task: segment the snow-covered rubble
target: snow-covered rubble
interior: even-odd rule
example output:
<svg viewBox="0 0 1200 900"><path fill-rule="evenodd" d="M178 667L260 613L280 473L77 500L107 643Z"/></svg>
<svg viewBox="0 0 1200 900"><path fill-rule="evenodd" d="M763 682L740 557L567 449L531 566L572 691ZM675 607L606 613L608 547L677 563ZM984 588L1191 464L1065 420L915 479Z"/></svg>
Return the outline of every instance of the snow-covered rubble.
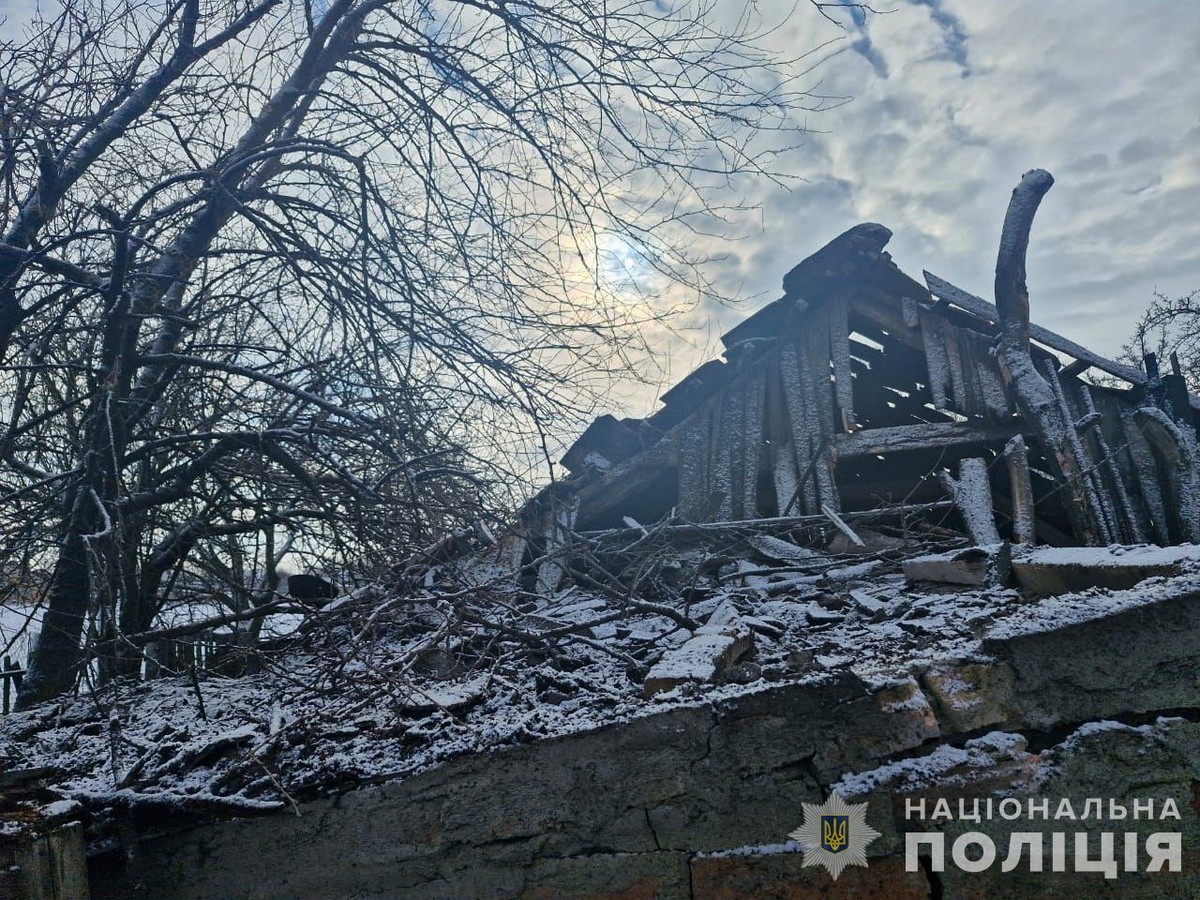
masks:
<svg viewBox="0 0 1200 900"><path fill-rule="evenodd" d="M50 769L41 782L98 812L107 808L247 812L275 809L325 793L405 778L450 758L592 729L669 709L749 694L776 683L819 678L831 671L854 674L869 683L886 683L939 663L986 659L981 639L1047 630L1151 602L1170 591L1200 588L1200 575L1188 573L1119 593L1090 592L1030 602L1012 588L934 589L905 583L896 550L853 557L821 556L776 538L720 546L659 547L656 580L639 582L637 592L577 571L574 584L548 598L528 593L514 579L497 576L490 585L464 582L450 565L439 570L431 588L400 596L383 588L362 592L336 610L326 610L264 656L262 672L238 678L179 677L143 683L116 682L81 696L0 719L0 770ZM749 663L693 679L651 697L643 694L647 674L695 641L731 632L754 640ZM946 765L969 763L974 744L944 750ZM991 753L998 738L990 736L975 742ZM724 624L703 625L720 607ZM895 777L918 777L900 763Z"/></svg>

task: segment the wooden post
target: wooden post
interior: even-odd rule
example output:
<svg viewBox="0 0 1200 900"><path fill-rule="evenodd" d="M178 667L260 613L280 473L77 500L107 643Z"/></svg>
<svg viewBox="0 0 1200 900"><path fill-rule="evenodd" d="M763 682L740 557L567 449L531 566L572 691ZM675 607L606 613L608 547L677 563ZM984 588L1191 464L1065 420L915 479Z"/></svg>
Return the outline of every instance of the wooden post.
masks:
<svg viewBox="0 0 1200 900"><path fill-rule="evenodd" d="M1123 541L1129 543L1145 543L1146 536L1116 460L1115 455L1106 438L1102 427L1091 428L1090 439L1094 444L1104 472L1111 486L1117 518L1115 525L1119 529ZM1078 384L1077 389L1087 417L1095 417L1098 426L1103 421L1103 417L1097 409L1090 385Z"/></svg>
<svg viewBox="0 0 1200 900"><path fill-rule="evenodd" d="M942 484L953 499L965 523L972 538L977 545L994 545L1002 542L996 526L986 464L982 458L969 458L961 461L958 481L954 479L947 470L941 473Z"/></svg>
<svg viewBox="0 0 1200 900"><path fill-rule="evenodd" d="M1150 536L1163 545L1171 544L1171 531L1166 510L1166 499L1163 495L1163 487L1158 476L1158 467L1152 450L1140 427L1135 421L1133 412L1121 406L1116 406L1117 413L1121 426L1121 432L1132 466L1132 477L1139 490L1140 496L1145 508L1148 526L1154 532Z"/></svg>
<svg viewBox="0 0 1200 900"><path fill-rule="evenodd" d="M11 708L10 701L10 696L11 692L10 681L12 676L9 673L13 667L10 657L5 656L3 660L3 669L0 673L0 681L3 681L3 714L8 714Z"/></svg>
<svg viewBox="0 0 1200 900"><path fill-rule="evenodd" d="M1200 541L1200 451L1192 429L1182 429L1162 410L1152 407L1146 407L1136 411L1134 418L1165 470L1168 490L1163 493L1175 520L1173 531L1177 530L1180 540L1195 543Z"/></svg>
<svg viewBox="0 0 1200 900"><path fill-rule="evenodd" d="M1008 441L1003 452L1010 479L1013 508L1013 541L1019 544L1031 544L1036 543L1034 504L1031 479L1027 456L1027 448L1023 436L1019 434Z"/></svg>
<svg viewBox="0 0 1200 900"><path fill-rule="evenodd" d="M1078 479L1075 490L1082 498L1096 527L1100 543L1106 545L1117 539L1114 511L1098 469L1081 440L1081 427L1086 430L1088 423L1082 420L1076 421L1076 412L1069 406L1054 360L1045 359L1042 366L1046 382L1050 387L1061 418L1067 425L1061 450L1064 457L1073 462L1078 473Z"/></svg>

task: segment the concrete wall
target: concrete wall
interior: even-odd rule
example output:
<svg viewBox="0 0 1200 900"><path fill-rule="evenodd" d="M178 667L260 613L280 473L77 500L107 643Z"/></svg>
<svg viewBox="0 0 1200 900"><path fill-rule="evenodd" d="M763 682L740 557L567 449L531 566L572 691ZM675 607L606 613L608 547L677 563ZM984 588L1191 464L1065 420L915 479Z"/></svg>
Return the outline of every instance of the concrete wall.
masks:
<svg viewBox="0 0 1200 900"><path fill-rule="evenodd" d="M214 824L142 842L133 876L113 857L92 860L94 897L260 898L265 897L860 897L1200 897L1200 725L1200 636L1200 596L1184 595L1051 632L988 641L987 656L924 666L890 687L872 688L850 674L778 686L735 699L673 711L501 752L461 758L399 784L368 788L302 807L301 813ZM1153 830L1183 830L1185 866L1183 874L1101 876L1000 873L998 864L978 876L951 870L937 877L903 871L903 796L986 797L998 792L1077 801L1092 797L1176 799L1183 821L1153 824ZM994 728L1018 735L1010 751L945 772L938 783L916 787L883 780L868 798L868 822L884 835L870 847L870 868L849 868L835 884L822 868L802 868L799 852L747 855L722 853L738 847L782 844L803 819L802 802L817 802L843 776L960 746ZM1132 723L1153 722L1158 710L1175 717L1140 728L1091 729L1067 739L1083 723L1116 717ZM1128 824L1049 822L1049 830L1128 830ZM986 822L1003 854L1010 830L1030 830L1028 823ZM949 839L977 825L943 827Z"/></svg>

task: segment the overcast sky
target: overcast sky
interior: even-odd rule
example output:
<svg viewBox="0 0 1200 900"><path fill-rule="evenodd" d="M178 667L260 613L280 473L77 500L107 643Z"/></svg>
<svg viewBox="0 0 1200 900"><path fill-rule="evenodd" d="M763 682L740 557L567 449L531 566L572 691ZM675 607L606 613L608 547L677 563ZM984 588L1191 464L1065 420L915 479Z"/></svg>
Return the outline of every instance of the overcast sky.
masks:
<svg viewBox="0 0 1200 900"><path fill-rule="evenodd" d="M771 39L781 55L794 55L840 36L842 51L819 68L820 92L853 98L849 103L802 120L812 130L802 146L781 161L782 169L800 179L789 189L743 182L728 199L760 207L700 246L715 257L704 271L725 294L743 298L741 306L695 308L679 322L685 334L657 336L657 385L616 384L611 406L639 416L655 409L655 397L706 358L717 356L716 336L780 293L781 276L795 263L853 224L875 220L895 232L889 248L900 267L919 280L923 267L989 300L999 226L1012 188L1029 167L1047 168L1057 179L1034 224L1029 271L1033 319L1102 352L1115 354L1155 291L1177 296L1200 285L1200 0L880 0L875 8L892 12L866 16L843 14L845 32L823 19L807 1L758 0L763 17L787 20ZM29 16L30 0L0 0L9 35ZM745 0L717 0L719 13L735 17L745 9Z"/></svg>
<svg viewBox="0 0 1200 900"><path fill-rule="evenodd" d="M697 309L692 322L712 322L712 335L780 294L780 278L796 262L854 223L875 220L895 232L889 249L900 267L920 281L923 267L990 300L997 240L1009 194L1025 170L1045 167L1057 178L1036 219L1030 250L1029 279L1033 320L1105 353L1115 354L1156 290L1175 296L1200 287L1200 2L1103 0L1086 3L1037 0L893 0L875 7L896 11L850 21L843 51L821 68L823 91L853 97L852 103L807 117L808 127L821 130L788 159L789 170L807 180L789 190L757 187L761 213L737 226L742 239L724 246L728 258L713 261L706 271L725 291L751 298L741 309ZM816 45L837 31L803 5L774 40L791 51ZM698 356L714 356L669 339L663 353L677 361L666 381L676 381Z"/></svg>

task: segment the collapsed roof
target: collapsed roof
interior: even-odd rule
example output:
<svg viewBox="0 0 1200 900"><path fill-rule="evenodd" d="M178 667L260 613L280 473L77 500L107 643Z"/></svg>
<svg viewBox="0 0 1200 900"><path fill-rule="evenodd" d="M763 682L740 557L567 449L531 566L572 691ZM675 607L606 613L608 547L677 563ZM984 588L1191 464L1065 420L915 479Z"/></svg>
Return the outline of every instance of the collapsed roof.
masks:
<svg viewBox="0 0 1200 900"><path fill-rule="evenodd" d="M1013 333L1024 332L1026 343L1011 357L1004 341L1004 315L997 307L925 271L923 286L900 270L884 249L892 233L881 225L864 222L834 239L783 276L783 295L724 335L724 359L707 362L661 396L662 408L646 419L597 418L562 458L571 477L546 489L524 512L529 531L553 544L555 529L596 530L670 518L692 523L819 515L836 518L844 512L951 501L977 540L1064 545L1154 542L1164 545L1200 539L1195 498L1195 411L1180 374L1160 375L1151 356L1144 371L1106 359L1041 327L1016 320ZM1107 386L1083 380L1089 369L1104 375Z"/></svg>

